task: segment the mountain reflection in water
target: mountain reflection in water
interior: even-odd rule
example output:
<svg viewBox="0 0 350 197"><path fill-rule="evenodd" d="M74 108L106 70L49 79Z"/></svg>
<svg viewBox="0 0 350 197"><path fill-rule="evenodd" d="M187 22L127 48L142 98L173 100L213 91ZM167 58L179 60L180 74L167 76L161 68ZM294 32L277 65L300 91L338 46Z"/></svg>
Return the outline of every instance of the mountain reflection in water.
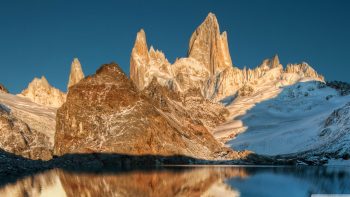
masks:
<svg viewBox="0 0 350 197"><path fill-rule="evenodd" d="M313 193L350 193L350 167L262 167L252 166L248 167L236 166L213 166L195 167L168 167L160 169L134 170L127 170L83 172L56 169L23 178L11 183L6 183L6 177L1 177L2 185L0 189L0 196L115 196L150 196L154 197L181 196L292 196L309 196Z"/></svg>

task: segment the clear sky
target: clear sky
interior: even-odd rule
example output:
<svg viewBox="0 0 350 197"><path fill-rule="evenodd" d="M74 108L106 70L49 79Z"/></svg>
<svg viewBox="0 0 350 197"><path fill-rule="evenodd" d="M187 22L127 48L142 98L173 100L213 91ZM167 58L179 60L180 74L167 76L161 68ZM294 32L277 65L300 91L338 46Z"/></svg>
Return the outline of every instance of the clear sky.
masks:
<svg viewBox="0 0 350 197"><path fill-rule="evenodd" d="M33 78L44 75L53 86L65 91L72 59L77 56L82 64L85 74L92 74L101 64L113 61L118 63L128 75L130 54L138 30L143 27L147 36L148 44L163 51L171 63L178 57L182 57L186 55L189 39L193 31L204 19L209 12L215 13L218 19L222 31L227 30L230 50L233 63L239 67L255 67L264 59L272 56L277 53L283 64L306 61L329 80L335 79L350 82L350 1L342 0L292 0L288 1L268 0L208 0L192 1L188 0L160 1L149 0L145 1L130 0L126 1L92 0L0 0L0 81L12 92L17 93L24 89Z"/></svg>

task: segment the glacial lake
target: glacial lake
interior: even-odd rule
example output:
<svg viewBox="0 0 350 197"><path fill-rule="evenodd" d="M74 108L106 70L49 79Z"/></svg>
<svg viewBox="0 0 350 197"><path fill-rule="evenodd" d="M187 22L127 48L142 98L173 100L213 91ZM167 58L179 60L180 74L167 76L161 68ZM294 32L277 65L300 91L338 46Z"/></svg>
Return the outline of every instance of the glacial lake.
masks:
<svg viewBox="0 0 350 197"><path fill-rule="evenodd" d="M311 194L350 194L350 166L314 167L304 166L296 167L274 166L171 166L155 169L111 169L88 171L54 169L36 174L8 180L8 177L0 177L1 181L0 196L95 196L135 196L139 197L148 196L156 197L181 196L212 196L252 196L267 197L274 196L278 197L297 196L311 196Z"/></svg>

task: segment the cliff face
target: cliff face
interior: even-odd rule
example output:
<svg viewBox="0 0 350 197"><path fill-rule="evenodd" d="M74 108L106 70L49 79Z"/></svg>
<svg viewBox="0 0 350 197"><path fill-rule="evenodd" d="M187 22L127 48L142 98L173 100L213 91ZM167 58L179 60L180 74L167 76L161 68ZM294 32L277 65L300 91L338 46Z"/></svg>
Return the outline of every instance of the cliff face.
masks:
<svg viewBox="0 0 350 197"><path fill-rule="evenodd" d="M188 57L195 59L205 66L209 71L212 76L228 67L232 67L232 63L229 51L226 31L220 34L219 24L215 15L210 12L204 21L195 31L191 36L189 44Z"/></svg>
<svg viewBox="0 0 350 197"><path fill-rule="evenodd" d="M71 88L68 94L66 103L57 110L55 143L54 152L58 155L62 155L66 153L86 153L99 152L125 154L139 155L143 154L160 155L179 155L190 156L198 158L214 158L214 153L222 150L221 146L208 132L203 125L195 125L188 121L187 125L182 125L173 120L160 109L156 107L150 99L138 91L134 84L130 81L116 64L106 64L96 71L95 75L87 77Z"/></svg>
<svg viewBox="0 0 350 197"><path fill-rule="evenodd" d="M32 82L28 85L28 88L24 90L19 94L17 95L19 96L27 98L33 102L50 107L58 108L59 107L65 102L66 97L65 93L61 92L60 90L53 87L48 83L47 79L43 76L39 79L40 78L34 78Z"/></svg>

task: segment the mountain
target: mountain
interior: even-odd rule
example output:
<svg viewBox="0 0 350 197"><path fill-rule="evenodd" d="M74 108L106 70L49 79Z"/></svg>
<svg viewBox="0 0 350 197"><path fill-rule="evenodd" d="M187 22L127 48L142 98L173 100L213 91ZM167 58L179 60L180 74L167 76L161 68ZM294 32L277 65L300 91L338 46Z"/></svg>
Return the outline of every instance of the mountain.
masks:
<svg viewBox="0 0 350 197"><path fill-rule="evenodd" d="M65 101L66 97L65 93L61 92L60 90L53 87L52 87L44 76L40 77L42 78L34 78L32 82L28 85L27 89L23 90L18 96L24 97L36 103L47 106L57 108L61 106Z"/></svg>
<svg viewBox="0 0 350 197"><path fill-rule="evenodd" d="M225 69L232 66L232 62L230 56L226 32L220 33L219 25L216 17L213 13L209 13L204 21L195 31L191 36L189 44L188 57L196 60L206 67L209 71L211 75L213 75Z"/></svg>
<svg viewBox="0 0 350 197"><path fill-rule="evenodd" d="M184 92L192 88L199 88L202 90L207 79L225 69L232 66L231 58L229 52L226 32L221 34L217 20L214 14L210 13L204 21L191 36L188 53L188 57L178 59L171 65L165 56L161 51L155 50L151 47L149 51L148 49L145 32L142 29L137 35L134 46L132 50L130 64L130 77L139 89L141 90L148 86L148 85L155 76L161 85L166 86L170 89L181 92Z"/></svg>
<svg viewBox="0 0 350 197"><path fill-rule="evenodd" d="M69 74L69 79L67 87L67 91L68 91L70 87L74 85L84 78L85 76L82 69L80 62L78 59L79 58L74 58L73 62L72 60L70 75Z"/></svg>
<svg viewBox="0 0 350 197"><path fill-rule="evenodd" d="M179 123L175 117L171 114L167 114L150 100L146 95L142 94L123 72L117 64L112 63L101 66L94 75L86 77L74 86L70 88L66 102L57 111L54 153L57 155L62 155L68 153L108 153L138 155L160 155L165 156L180 155L206 159L218 159L223 154L230 158L238 158L238 154L224 147L214 139L202 124L192 121L190 117L184 118Z"/></svg>

